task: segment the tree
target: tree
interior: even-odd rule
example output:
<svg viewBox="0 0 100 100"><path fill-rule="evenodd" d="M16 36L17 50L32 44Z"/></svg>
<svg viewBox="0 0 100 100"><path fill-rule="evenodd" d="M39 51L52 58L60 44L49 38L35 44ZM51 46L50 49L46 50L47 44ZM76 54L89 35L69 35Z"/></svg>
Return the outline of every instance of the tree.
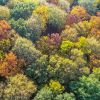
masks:
<svg viewBox="0 0 100 100"><path fill-rule="evenodd" d="M47 82L49 77L48 76L47 68L48 62L47 58L48 60L48 56L46 55L41 56L43 57L38 58L35 62L30 65L28 65L25 71L25 74L33 80L35 80L35 82L36 82L40 85L41 85Z"/></svg>
<svg viewBox="0 0 100 100"><path fill-rule="evenodd" d="M3 98L9 100L29 100L32 94L36 92L37 88L35 84L24 75L20 74L18 74L12 77L9 77L7 80L7 86L5 88ZM13 86L13 90L12 88Z"/></svg>
<svg viewBox="0 0 100 100"><path fill-rule="evenodd" d="M73 93L69 93L65 92L65 93L58 95L57 96L54 100L75 100L75 97Z"/></svg>
<svg viewBox="0 0 100 100"><path fill-rule="evenodd" d="M67 14L66 13L66 12L62 10L57 7L53 6L54 7L50 6L52 7L49 7L48 13L49 12L48 16L47 27L47 32L50 33L56 33L61 32L61 30L65 27Z"/></svg>
<svg viewBox="0 0 100 100"><path fill-rule="evenodd" d="M75 75L77 72L77 66L75 62L74 61L67 58L66 58L59 56L57 54L55 55L51 55L49 59L50 59L49 62L48 69L49 77L55 79L60 81L58 82L65 83L71 80L75 79L76 75Z"/></svg>
<svg viewBox="0 0 100 100"><path fill-rule="evenodd" d="M57 81L53 80L50 80L49 84L48 84L41 89L37 94L33 100L55 100L55 98L56 96L64 91L64 87Z"/></svg>
<svg viewBox="0 0 100 100"><path fill-rule="evenodd" d="M0 61L0 76L6 77L10 76L15 75L20 72L21 72L21 70L17 65L17 59L16 55L11 52L7 54L6 54L4 59Z"/></svg>
<svg viewBox="0 0 100 100"><path fill-rule="evenodd" d="M18 56L17 57L25 60L26 64L31 64L31 63L36 61L40 56L41 58L41 54L42 55L40 51L35 48L32 42L24 38L19 37L15 42L15 44L13 48L12 48L14 53Z"/></svg>
<svg viewBox="0 0 100 100"><path fill-rule="evenodd" d="M57 33L53 33L53 34L46 36L41 37L36 43L36 47L42 52L45 54L49 54L48 55L56 53L59 51L61 42L61 36Z"/></svg>
<svg viewBox="0 0 100 100"><path fill-rule="evenodd" d="M17 19L21 18L26 19L33 14L32 13L32 12L35 7L34 3L27 3L19 2L21 3L17 3L11 11L11 17L15 19Z"/></svg>
<svg viewBox="0 0 100 100"><path fill-rule="evenodd" d="M100 97L100 77L95 77L99 75L98 72L98 71L93 72L95 73L88 75L90 76L84 76L80 77L79 81L73 82L70 84L70 87L72 91L74 91L75 94L77 99L82 100L98 100Z"/></svg>

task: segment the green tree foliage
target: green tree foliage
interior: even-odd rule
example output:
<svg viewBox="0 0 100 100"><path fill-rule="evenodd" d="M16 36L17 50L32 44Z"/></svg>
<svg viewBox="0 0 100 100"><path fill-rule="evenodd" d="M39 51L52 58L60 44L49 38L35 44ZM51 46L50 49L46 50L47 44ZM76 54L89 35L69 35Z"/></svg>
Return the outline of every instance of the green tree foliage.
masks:
<svg viewBox="0 0 100 100"><path fill-rule="evenodd" d="M23 2L21 3L28 3L26 4L31 3L35 3L37 5L37 3L38 5L37 0L9 0L9 2L7 2L7 6L12 9L15 5L16 7L16 4ZM37 2L35 2L35 1L36 1Z"/></svg>
<svg viewBox="0 0 100 100"><path fill-rule="evenodd" d="M43 56L37 59L36 62L35 62L28 66L27 67L25 72L27 76L28 76L33 80L35 80L38 84L42 84L47 82L48 80L48 76L47 67L48 63L47 58L48 60L47 56L48 57L47 55L43 55Z"/></svg>
<svg viewBox="0 0 100 100"><path fill-rule="evenodd" d="M88 13L93 14L95 14L97 12L98 8L98 3L100 6L100 1L98 0L87 0L89 1L85 0L78 0L78 3L82 6L87 9Z"/></svg>
<svg viewBox="0 0 100 100"><path fill-rule="evenodd" d="M28 63L29 64L35 61L42 55L40 51L36 50L36 49L31 41L28 40L24 38L19 37L16 41L14 46L13 49L13 53L14 51L16 55L20 58L25 60L27 64Z"/></svg>
<svg viewBox="0 0 100 100"><path fill-rule="evenodd" d="M54 6L50 6L52 7L49 7L48 13L49 12L48 18L47 27L48 32L53 33L53 32L57 32L61 31L64 27L66 23L66 18L67 14L65 13L66 12Z"/></svg>
<svg viewBox="0 0 100 100"><path fill-rule="evenodd" d="M84 53L82 51L75 48L74 47L71 51L71 54L70 59L71 59L75 62L77 66L79 71L78 72L77 74L81 75L88 74L90 73L89 68L85 66L87 66L86 58L85 60L84 55Z"/></svg>
<svg viewBox="0 0 100 100"><path fill-rule="evenodd" d="M70 86L72 90L72 92L73 90L76 95L77 99L82 100L98 100L100 97L100 77L95 77L100 74L98 73L100 72L96 71L95 72L87 77L85 76L80 77L79 81L73 82L70 84Z"/></svg>
<svg viewBox="0 0 100 100"><path fill-rule="evenodd" d="M30 29L30 33L28 34L27 35L27 36L30 40L35 41L39 39L42 34L43 30L42 26L43 28L42 23L42 21L37 14L36 15L32 15L27 21L28 22L26 22L29 29Z"/></svg>
<svg viewBox="0 0 100 100"><path fill-rule="evenodd" d="M57 55L51 55L50 58L48 67L49 77L53 78L60 81L62 83L64 83L70 80L70 79L74 79L75 78L75 74L77 71L77 66L72 60L61 57Z"/></svg>
<svg viewBox="0 0 100 100"><path fill-rule="evenodd" d="M66 93L68 92L62 93L64 92L64 88L58 81L50 80L49 84L42 88L37 94L33 100L75 100L75 97L73 93Z"/></svg>
<svg viewBox="0 0 100 100"><path fill-rule="evenodd" d="M70 93L62 93L64 94L57 95L57 97L53 100L75 100L75 97L73 93L68 94Z"/></svg>
<svg viewBox="0 0 100 100"><path fill-rule="evenodd" d="M33 100L52 100L54 97L52 91L48 89L42 88L44 89L42 89L38 92L36 96Z"/></svg>
<svg viewBox="0 0 100 100"><path fill-rule="evenodd" d="M35 98L32 100L55 100L55 98L56 96L64 91L64 88L58 81L50 80L49 84L48 84L41 89L37 94Z"/></svg>
<svg viewBox="0 0 100 100"><path fill-rule="evenodd" d="M21 18L26 19L31 15L34 8L35 8L35 4L31 3L21 3L23 2L16 4L12 10L11 9L11 14L12 18L17 19Z"/></svg>
<svg viewBox="0 0 100 100"><path fill-rule="evenodd" d="M0 100L99 100L100 98L100 39L100 0L0 0Z"/></svg>
<svg viewBox="0 0 100 100"><path fill-rule="evenodd" d="M70 8L70 3L66 0L58 0L58 6L62 8L61 9L65 10L65 11L69 12Z"/></svg>
<svg viewBox="0 0 100 100"><path fill-rule="evenodd" d="M11 19L9 22L13 29L15 29L22 37L26 37L29 32L30 29L28 27L26 22L25 21L25 20L20 18L20 19L17 20Z"/></svg>

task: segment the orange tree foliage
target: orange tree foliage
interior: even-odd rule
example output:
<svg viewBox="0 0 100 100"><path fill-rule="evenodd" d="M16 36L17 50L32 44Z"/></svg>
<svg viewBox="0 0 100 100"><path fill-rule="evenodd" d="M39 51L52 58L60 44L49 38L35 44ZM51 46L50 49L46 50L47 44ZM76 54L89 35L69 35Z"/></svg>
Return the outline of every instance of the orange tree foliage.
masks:
<svg viewBox="0 0 100 100"><path fill-rule="evenodd" d="M72 8L74 9L71 10L71 14L75 14L76 15L82 20L88 20L90 17L85 8L80 6L76 6Z"/></svg>
<svg viewBox="0 0 100 100"><path fill-rule="evenodd" d="M11 28L9 24L4 20L0 20L0 40L6 38L7 38L8 34L7 33Z"/></svg>
<svg viewBox="0 0 100 100"><path fill-rule="evenodd" d="M5 54L5 58L4 59L0 61L0 75L2 76L6 76L4 77L10 76L16 74L19 70L19 68L17 66L17 57L14 55L16 54L14 54L11 52L7 54Z"/></svg>
<svg viewBox="0 0 100 100"><path fill-rule="evenodd" d="M11 29L11 28L8 23L4 20L0 20L0 29L1 27L4 31L7 30Z"/></svg>
<svg viewBox="0 0 100 100"><path fill-rule="evenodd" d="M92 31L91 29L92 36L96 36L96 37L100 38L100 17L98 16L92 16L90 22L92 26Z"/></svg>

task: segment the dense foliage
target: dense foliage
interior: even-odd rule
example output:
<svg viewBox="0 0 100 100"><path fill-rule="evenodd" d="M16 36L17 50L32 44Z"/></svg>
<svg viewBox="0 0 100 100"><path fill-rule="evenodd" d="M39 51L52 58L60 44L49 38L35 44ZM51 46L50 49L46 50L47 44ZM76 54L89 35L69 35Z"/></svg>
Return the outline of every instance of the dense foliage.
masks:
<svg viewBox="0 0 100 100"><path fill-rule="evenodd" d="M99 100L100 98L100 0L0 0L0 100Z"/></svg>
<svg viewBox="0 0 100 100"><path fill-rule="evenodd" d="M32 14L32 10L34 9L35 5L32 3L25 3L27 4L23 3L18 3L18 5L17 3L11 11L11 16L15 19L22 18L26 19L28 17Z"/></svg>

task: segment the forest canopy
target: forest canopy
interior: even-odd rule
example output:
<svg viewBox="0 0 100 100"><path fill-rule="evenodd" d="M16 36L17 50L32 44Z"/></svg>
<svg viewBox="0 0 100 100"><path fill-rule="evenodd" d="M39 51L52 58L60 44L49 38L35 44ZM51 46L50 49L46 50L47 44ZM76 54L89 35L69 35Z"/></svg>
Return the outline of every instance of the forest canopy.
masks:
<svg viewBox="0 0 100 100"><path fill-rule="evenodd" d="M0 100L99 100L100 98L100 0L0 0Z"/></svg>

